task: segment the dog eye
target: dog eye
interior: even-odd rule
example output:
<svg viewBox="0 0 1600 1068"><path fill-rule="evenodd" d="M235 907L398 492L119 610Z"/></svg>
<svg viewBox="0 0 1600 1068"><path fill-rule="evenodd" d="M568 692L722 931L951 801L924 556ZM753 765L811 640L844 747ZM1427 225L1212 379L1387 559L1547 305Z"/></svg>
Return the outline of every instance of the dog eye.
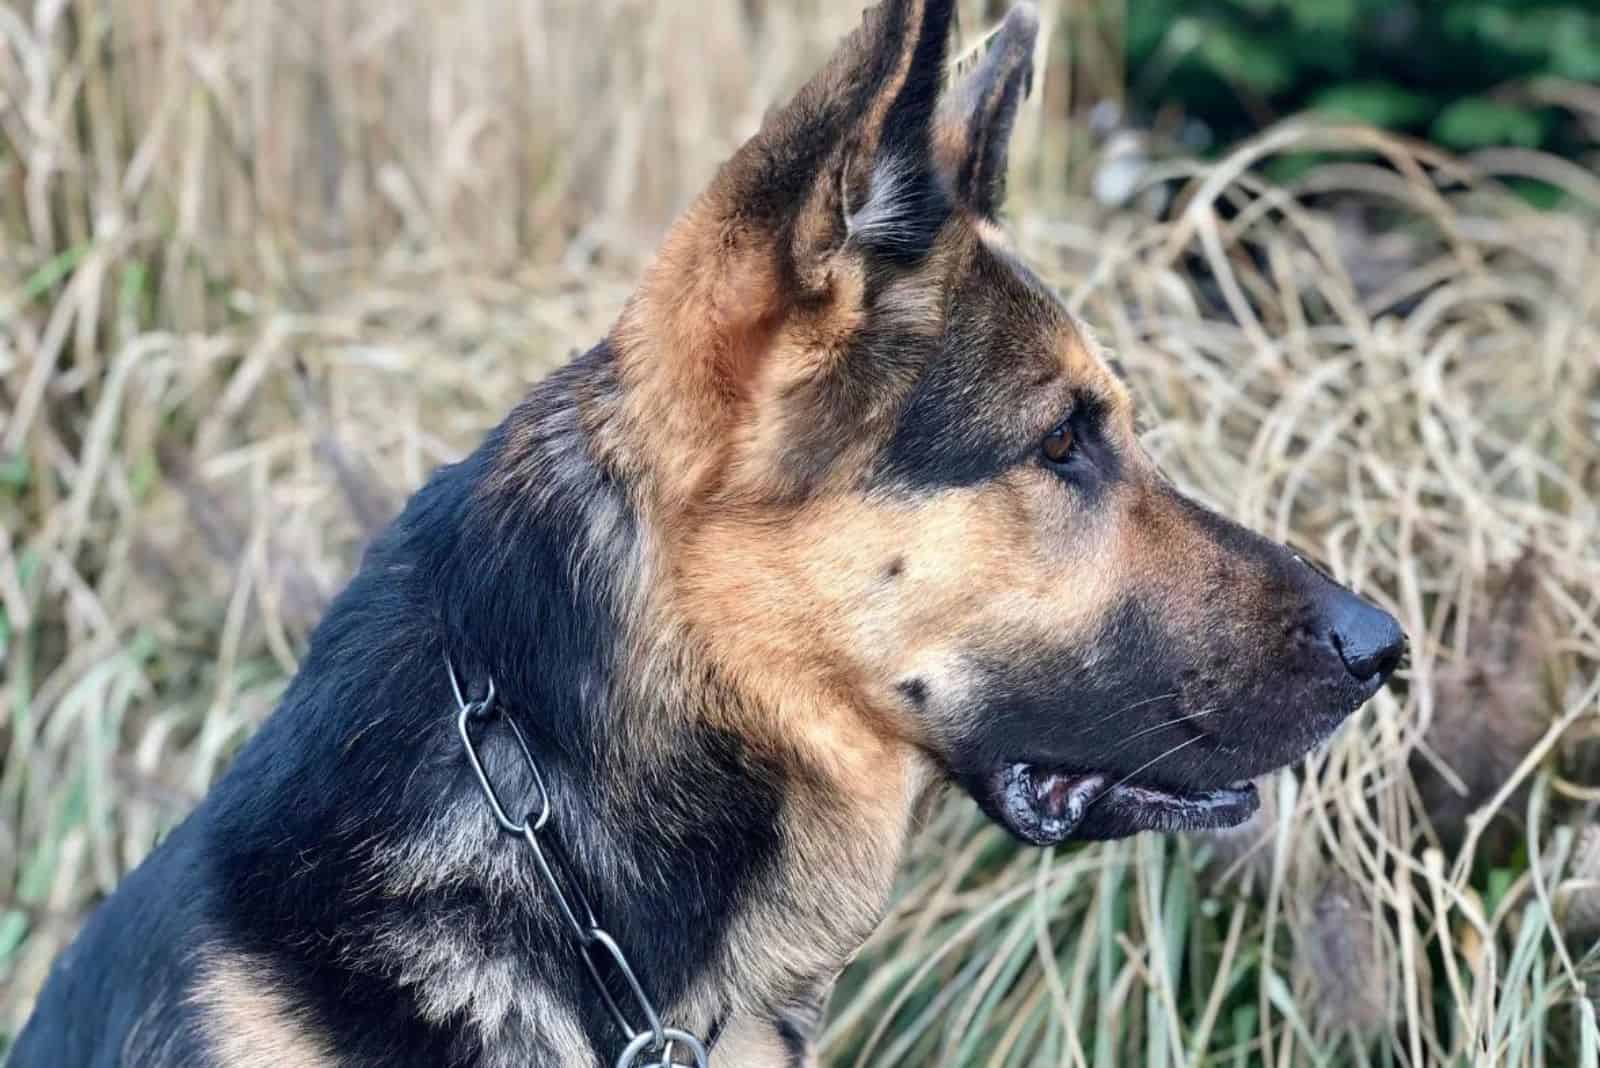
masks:
<svg viewBox="0 0 1600 1068"><path fill-rule="evenodd" d="M1066 464L1071 458L1074 451L1074 437L1071 429L1065 423L1050 432L1043 440L1041 448L1046 460L1055 465Z"/></svg>

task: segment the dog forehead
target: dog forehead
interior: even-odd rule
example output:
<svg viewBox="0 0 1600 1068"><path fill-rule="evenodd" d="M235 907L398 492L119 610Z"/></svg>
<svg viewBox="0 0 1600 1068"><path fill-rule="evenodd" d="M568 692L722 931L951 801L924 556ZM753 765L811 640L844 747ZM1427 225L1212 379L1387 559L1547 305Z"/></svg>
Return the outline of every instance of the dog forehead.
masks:
<svg viewBox="0 0 1600 1068"><path fill-rule="evenodd" d="M1117 427L1131 427L1130 398L1090 334L1046 283L1015 255L979 236L960 263L958 276L950 280L950 301L942 343L931 353L905 403L879 460L875 482L902 487L968 486L990 480L1017 462L1042 436L1081 405L1095 409Z"/></svg>
<svg viewBox="0 0 1600 1068"><path fill-rule="evenodd" d="M1059 294L990 226L978 228L977 254L972 275L989 293L978 301L996 309L994 332L1009 335L1010 342L1005 348L1023 350L1014 361L1014 369L1022 374L1032 373L1035 384L1044 385L1058 380L1070 389L1089 392L1103 407L1118 408L1127 402L1125 387L1105 359L1103 351L1087 325L1070 311Z"/></svg>

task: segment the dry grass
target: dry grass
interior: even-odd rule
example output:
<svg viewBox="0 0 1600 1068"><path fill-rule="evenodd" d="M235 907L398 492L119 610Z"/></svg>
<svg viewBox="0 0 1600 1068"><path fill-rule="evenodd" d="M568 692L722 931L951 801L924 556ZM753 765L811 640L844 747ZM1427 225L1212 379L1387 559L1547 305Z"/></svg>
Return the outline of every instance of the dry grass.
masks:
<svg viewBox="0 0 1600 1068"><path fill-rule="evenodd" d="M1073 43L1097 39L1115 19L1068 25L1058 2L1045 84L1023 125L1016 217L1021 241L1116 352L1147 406L1150 447L1184 484L1248 522L1313 553L1402 618L1415 648L1404 682L1276 790L1260 824L1227 839L1142 840L1052 853L1015 851L964 802L946 807L917 846L898 906L836 997L826 1047L840 1065L1588 1064L1600 1061L1592 991L1600 978L1600 416L1600 181L1572 164L1505 151L1462 162L1360 131L1280 126L1216 166L1167 165L1187 194L1166 222L1080 203L1062 177L1086 157L1064 121L1073 91L1115 66ZM541 372L602 333L664 221L856 16L856 0L660 4L637 0L345 0L41 0L0 8L0 746L0 1048L76 921L188 806L279 693L322 603L348 574L364 537L433 466L463 452ZM1371 148L1388 162L1322 164L1291 189L1263 186L1246 164L1313 145ZM1570 193L1566 211L1538 215L1504 192L1497 177L1536 172ZM1593 92L1570 87L1561 99L1600 114Z"/></svg>

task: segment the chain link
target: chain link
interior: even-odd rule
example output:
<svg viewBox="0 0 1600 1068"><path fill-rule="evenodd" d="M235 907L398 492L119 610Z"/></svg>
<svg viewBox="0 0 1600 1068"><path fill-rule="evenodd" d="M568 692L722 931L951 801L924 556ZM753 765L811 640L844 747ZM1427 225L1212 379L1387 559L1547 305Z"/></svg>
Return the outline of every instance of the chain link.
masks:
<svg viewBox="0 0 1600 1068"><path fill-rule="evenodd" d="M501 831L525 842L595 985L617 1025L630 1039L615 1063L617 1068L671 1068L678 1064L675 1051L680 1044L692 1057L695 1068L708 1068L708 1055L703 1043L692 1033L664 1026L652 1000L646 994L628 958L613 936L601 926L557 842L541 836L551 820L552 806L545 778L518 725L496 704L496 691L492 677L483 698L469 701L463 694L452 661L446 656L445 664L458 710L457 727L468 759ZM530 771L538 796L535 804L519 821L512 819L490 779L473 736L473 725L486 726L497 720L503 721L512 733ZM635 1007L644 1018L645 1027L635 1028L603 979L598 961L608 958L625 981ZM639 1060L645 1053L657 1059L646 1063Z"/></svg>

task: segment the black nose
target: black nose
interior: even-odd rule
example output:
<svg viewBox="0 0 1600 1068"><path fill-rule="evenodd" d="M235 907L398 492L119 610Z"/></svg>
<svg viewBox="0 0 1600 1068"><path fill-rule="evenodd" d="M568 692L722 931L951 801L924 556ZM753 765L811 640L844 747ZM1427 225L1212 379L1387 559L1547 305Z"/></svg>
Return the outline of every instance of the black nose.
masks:
<svg viewBox="0 0 1600 1068"><path fill-rule="evenodd" d="M1341 590L1328 609L1329 639L1349 673L1360 682L1368 683L1375 680L1381 685L1394 671L1402 659L1406 642L1405 636L1398 623L1390 614L1349 592Z"/></svg>

